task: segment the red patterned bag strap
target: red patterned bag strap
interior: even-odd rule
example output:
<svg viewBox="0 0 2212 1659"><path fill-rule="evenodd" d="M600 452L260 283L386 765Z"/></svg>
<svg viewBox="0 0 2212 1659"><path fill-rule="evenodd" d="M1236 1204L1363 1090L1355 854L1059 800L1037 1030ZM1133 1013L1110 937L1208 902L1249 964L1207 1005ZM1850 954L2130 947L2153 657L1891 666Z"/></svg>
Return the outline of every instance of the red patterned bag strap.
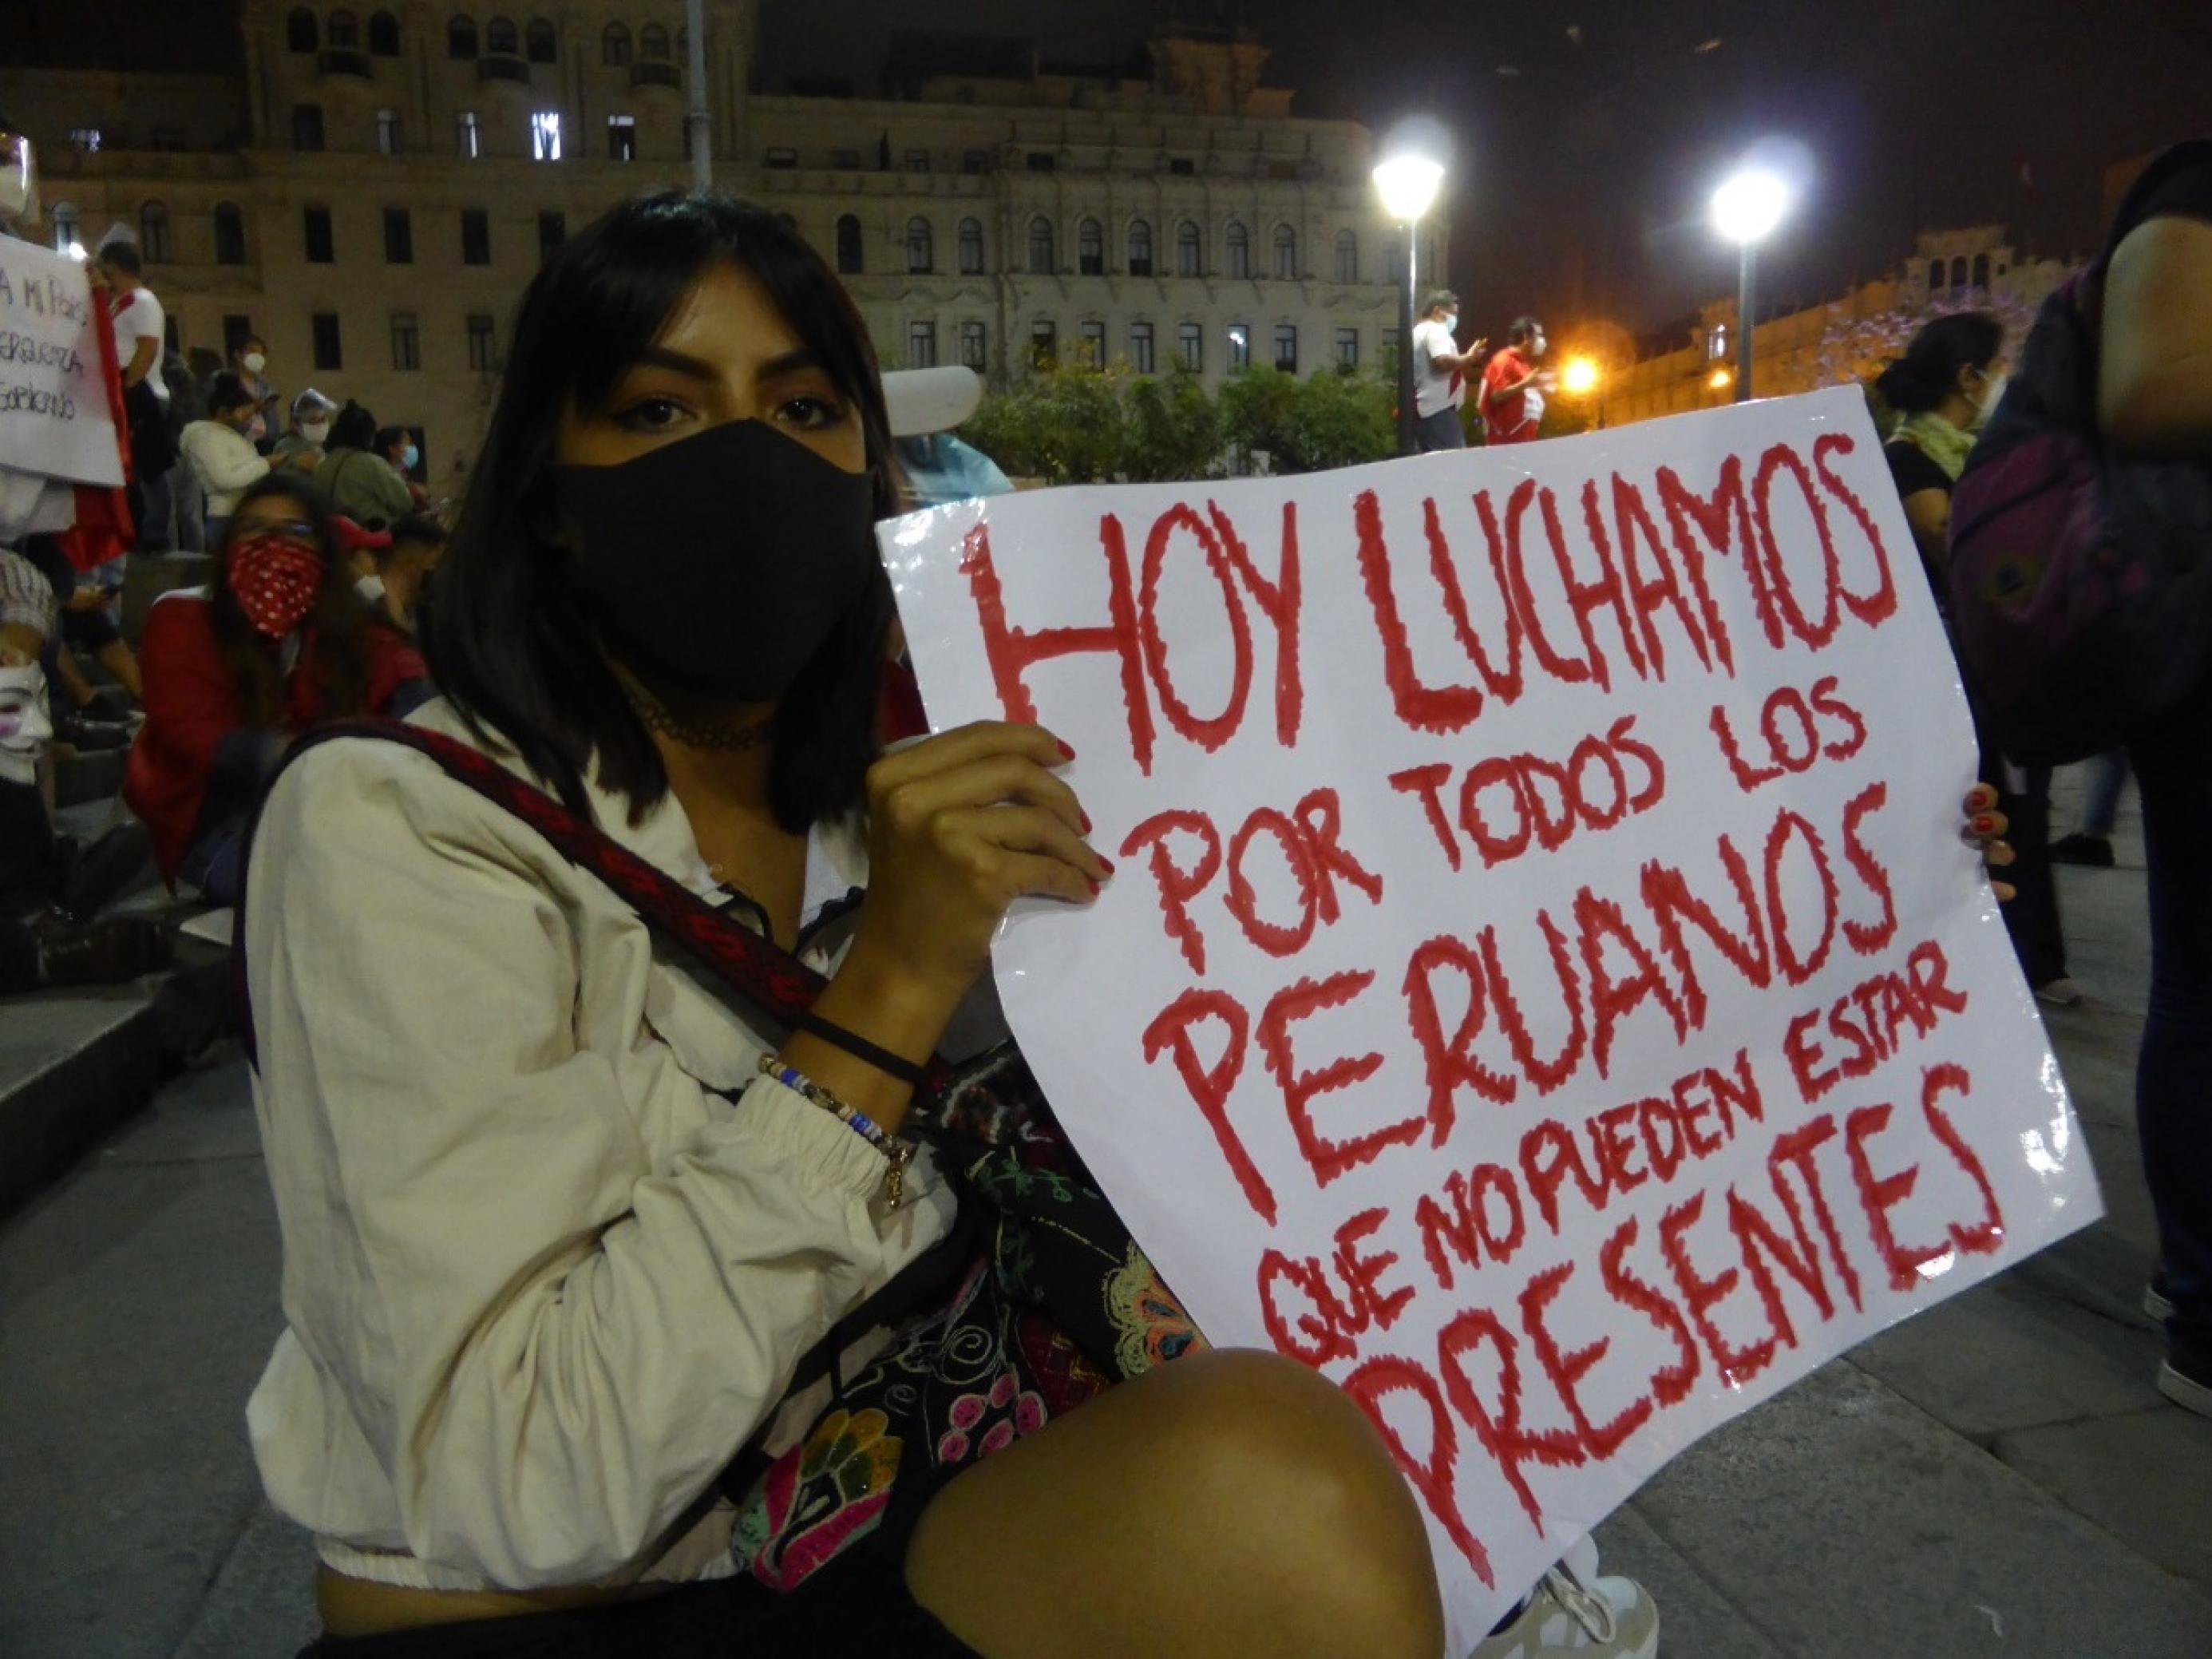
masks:
<svg viewBox="0 0 2212 1659"><path fill-rule="evenodd" d="M452 778L527 823L574 866L596 877L633 908L653 930L778 1024L795 1028L806 1023L808 1011L827 982L822 975L770 940L740 925L480 750L442 734L389 720L362 719L329 723L301 738L283 759L287 768L310 749L337 740L372 739L396 743L431 758ZM246 866L242 860L234 926L233 969L241 1039L250 1063L258 1060L250 1002L246 989ZM244 846L250 860L254 836L251 828Z"/></svg>

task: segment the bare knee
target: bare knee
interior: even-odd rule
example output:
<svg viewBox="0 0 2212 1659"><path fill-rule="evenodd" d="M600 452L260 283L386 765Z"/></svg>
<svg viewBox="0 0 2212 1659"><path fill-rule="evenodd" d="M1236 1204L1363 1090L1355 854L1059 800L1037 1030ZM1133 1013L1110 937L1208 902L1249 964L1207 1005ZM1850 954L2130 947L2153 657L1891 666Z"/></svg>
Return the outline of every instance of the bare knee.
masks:
<svg viewBox="0 0 2212 1659"><path fill-rule="evenodd" d="M1176 1505L1177 1519L1192 1528L1191 1547L1206 1547L1201 1533L1227 1525L1257 1550L1239 1559L1261 1563L1255 1590L1284 1599L1309 1629L1361 1632L1356 1651L1370 1655L1404 1653L1432 1659L1443 1644L1441 1606L1425 1528L1412 1493L1381 1437L1355 1403L1328 1379L1297 1363L1256 1350L1224 1350L1188 1357L1146 1382L1159 1386L1146 1457L1154 1477L1177 1492L1207 1491L1214 1503Z"/></svg>

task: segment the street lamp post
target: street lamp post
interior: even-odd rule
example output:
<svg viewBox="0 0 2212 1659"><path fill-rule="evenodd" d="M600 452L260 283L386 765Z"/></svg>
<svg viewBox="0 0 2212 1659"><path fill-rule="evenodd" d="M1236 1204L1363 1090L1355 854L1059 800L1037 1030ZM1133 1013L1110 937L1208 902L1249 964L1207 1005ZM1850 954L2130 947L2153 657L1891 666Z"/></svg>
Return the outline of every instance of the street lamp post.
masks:
<svg viewBox="0 0 2212 1659"><path fill-rule="evenodd" d="M1753 395L1756 247L1778 227L1790 205L1789 185L1774 172L1747 167L1725 180L1712 197L1711 210L1714 227L1724 240L1735 243L1740 249L1737 362L1734 397L1739 402L1749 400Z"/></svg>
<svg viewBox="0 0 2212 1659"><path fill-rule="evenodd" d="M1415 292L1418 278L1416 250L1418 224L1433 204L1444 174L1443 166L1432 159L1410 152L1389 155L1373 170L1373 178L1386 212L1406 226L1405 279L1400 293L1400 338L1398 385L1400 454L1411 455L1418 447L1413 332L1415 316Z"/></svg>

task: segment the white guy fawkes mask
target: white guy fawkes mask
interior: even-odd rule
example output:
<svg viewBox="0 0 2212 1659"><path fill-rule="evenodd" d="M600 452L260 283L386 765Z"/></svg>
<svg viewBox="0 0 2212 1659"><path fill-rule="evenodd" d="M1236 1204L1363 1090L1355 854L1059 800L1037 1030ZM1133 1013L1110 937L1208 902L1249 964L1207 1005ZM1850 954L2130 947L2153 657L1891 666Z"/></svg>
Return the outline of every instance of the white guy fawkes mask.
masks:
<svg viewBox="0 0 2212 1659"><path fill-rule="evenodd" d="M35 785L37 765L54 732L48 714L46 681L41 668L35 662L21 665L0 665L0 780L23 785Z"/></svg>

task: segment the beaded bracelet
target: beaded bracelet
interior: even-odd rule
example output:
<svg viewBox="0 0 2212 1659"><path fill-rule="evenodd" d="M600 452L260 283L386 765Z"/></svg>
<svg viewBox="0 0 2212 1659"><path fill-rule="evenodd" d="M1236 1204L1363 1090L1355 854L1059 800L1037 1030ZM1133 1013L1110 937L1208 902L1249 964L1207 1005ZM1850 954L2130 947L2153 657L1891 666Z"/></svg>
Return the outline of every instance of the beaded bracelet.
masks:
<svg viewBox="0 0 2212 1659"><path fill-rule="evenodd" d="M896 1210L902 1204L904 1171L915 1155L915 1142L884 1130L870 1117L771 1053L763 1053L757 1065L759 1074L775 1079L815 1105L832 1114L882 1154L889 1165L885 1188L890 1207Z"/></svg>

